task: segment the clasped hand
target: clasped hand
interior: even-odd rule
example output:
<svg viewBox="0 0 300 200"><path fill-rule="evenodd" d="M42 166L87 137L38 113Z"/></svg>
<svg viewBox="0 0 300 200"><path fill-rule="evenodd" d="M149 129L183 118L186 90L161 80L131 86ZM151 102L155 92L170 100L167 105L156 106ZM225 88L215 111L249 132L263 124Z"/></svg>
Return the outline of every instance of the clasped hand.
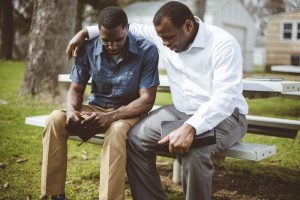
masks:
<svg viewBox="0 0 300 200"><path fill-rule="evenodd" d="M78 111L74 111L67 116L67 124L74 123L75 123L78 125L82 126L82 128L88 128L92 130L104 130L114 121L112 116L110 113L92 112L88 112L84 111L80 112Z"/></svg>
<svg viewBox="0 0 300 200"><path fill-rule="evenodd" d="M187 124L183 124L183 125L169 134L158 142L158 144L163 144L169 142L169 152L182 155L183 154L189 152L190 147L193 141L195 133L195 130L191 125Z"/></svg>

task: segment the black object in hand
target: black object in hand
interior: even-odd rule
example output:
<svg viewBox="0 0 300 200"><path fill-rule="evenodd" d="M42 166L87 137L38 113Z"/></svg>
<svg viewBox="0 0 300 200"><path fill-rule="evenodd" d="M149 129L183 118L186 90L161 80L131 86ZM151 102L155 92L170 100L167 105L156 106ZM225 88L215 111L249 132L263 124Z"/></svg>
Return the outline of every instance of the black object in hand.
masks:
<svg viewBox="0 0 300 200"><path fill-rule="evenodd" d="M103 130L88 128L90 127L83 127L80 122L84 119L82 117L81 120L79 122L75 122L71 120L67 123L65 127L68 132L72 135L75 135L79 137L82 141L78 146L82 144L82 143L87 141L94 136L102 131L104 131Z"/></svg>
<svg viewBox="0 0 300 200"><path fill-rule="evenodd" d="M192 141L191 148L192 148L209 145L217 143L216 142L216 136L215 129L213 129L199 135L195 135L194 138L193 143ZM161 140L173 131L181 126L186 120L185 118L185 120L169 121L162 121L161 124ZM159 146L159 150L162 151L169 151L169 141L168 143L160 144Z"/></svg>

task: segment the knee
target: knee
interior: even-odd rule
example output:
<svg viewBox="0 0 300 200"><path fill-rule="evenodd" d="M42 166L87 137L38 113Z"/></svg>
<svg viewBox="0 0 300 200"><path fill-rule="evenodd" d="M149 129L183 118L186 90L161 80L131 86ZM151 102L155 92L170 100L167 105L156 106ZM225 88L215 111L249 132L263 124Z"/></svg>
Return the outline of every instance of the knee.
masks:
<svg viewBox="0 0 300 200"><path fill-rule="evenodd" d="M66 122L66 115L63 111L59 110L54 110L48 117L47 119L45 128L43 132L43 138L51 136L54 136L54 138L60 138L62 137L67 138L68 136L68 134L65 128Z"/></svg>
<svg viewBox="0 0 300 200"><path fill-rule="evenodd" d="M46 122L46 126L65 126L66 122L66 115L63 111L59 110L54 110L48 117Z"/></svg>
<svg viewBox="0 0 300 200"><path fill-rule="evenodd" d="M128 131L131 127L131 125L125 121L116 121L111 124L105 134L105 137L107 141L124 141L126 140Z"/></svg>
<svg viewBox="0 0 300 200"><path fill-rule="evenodd" d="M127 150L131 151L133 149L137 150L141 152L147 152L151 154L157 150L157 142L158 142L160 138L160 134L155 134L157 133L151 126L147 121L140 121L134 126L130 129L128 133L127 144Z"/></svg>

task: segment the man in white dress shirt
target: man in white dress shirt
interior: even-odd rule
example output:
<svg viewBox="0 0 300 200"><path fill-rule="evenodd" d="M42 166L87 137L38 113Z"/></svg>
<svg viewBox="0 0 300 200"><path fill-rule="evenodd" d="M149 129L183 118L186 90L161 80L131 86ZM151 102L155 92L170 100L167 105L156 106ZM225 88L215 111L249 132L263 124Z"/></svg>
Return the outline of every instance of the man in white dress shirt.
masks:
<svg viewBox="0 0 300 200"><path fill-rule="evenodd" d="M162 187L159 175L156 170L156 156L158 144L169 142L169 151L176 154L182 166L182 184L186 200L202 200L211 199L212 191L212 181L213 169L212 156L218 152L226 150L241 139L246 131L247 125L245 116L248 111L248 106L242 94L242 54L238 43L230 34L219 28L204 23L198 18L193 16L189 8L180 2L170 1L163 5L155 14L153 21L154 26L134 24L130 24L130 33L140 35L153 42L158 48L168 75L173 104L162 107L152 112L132 128L128 134L127 151L127 172L132 193L134 199L142 200L149 199L168 199ZM87 37L92 38L99 35L97 27L88 27L76 35L70 42L67 51L69 59ZM214 128L216 129L217 144L194 148L190 148L195 135L199 135ZM186 119L185 123L161 140L161 121L168 121L181 120Z"/></svg>

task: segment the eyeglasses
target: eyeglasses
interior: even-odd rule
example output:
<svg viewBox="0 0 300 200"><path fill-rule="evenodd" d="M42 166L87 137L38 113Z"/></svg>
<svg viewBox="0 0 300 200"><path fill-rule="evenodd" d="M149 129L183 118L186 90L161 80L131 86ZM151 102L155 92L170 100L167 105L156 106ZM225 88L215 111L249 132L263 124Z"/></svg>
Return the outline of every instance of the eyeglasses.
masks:
<svg viewBox="0 0 300 200"><path fill-rule="evenodd" d="M99 36L101 41L104 46L112 46L114 45L119 46L123 46L126 40L125 39L127 35L127 30L126 30L123 36L120 38L114 41L108 41L102 40L104 39L100 37L102 36Z"/></svg>

